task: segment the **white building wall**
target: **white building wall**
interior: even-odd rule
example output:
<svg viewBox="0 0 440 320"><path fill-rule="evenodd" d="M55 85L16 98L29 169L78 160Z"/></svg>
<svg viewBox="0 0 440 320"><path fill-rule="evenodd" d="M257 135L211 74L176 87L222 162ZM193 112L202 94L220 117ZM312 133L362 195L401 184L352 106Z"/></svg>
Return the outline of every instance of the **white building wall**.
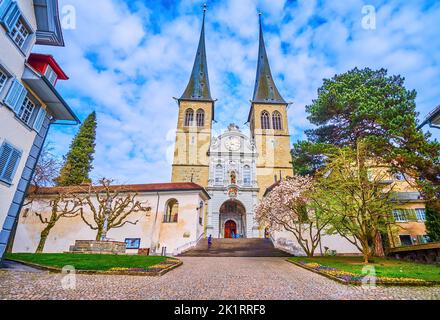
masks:
<svg viewBox="0 0 440 320"><path fill-rule="evenodd" d="M36 136L36 132L30 129L16 119L14 113L2 103L7 93L14 77L21 80L23 74L25 61L28 57L35 42L35 35L29 41L28 49L24 54L13 42L2 25L0 25L0 65L11 76L6 85L0 93L0 146L5 141L10 143L16 148L22 151L21 159L15 174L11 186L0 181L0 229L3 224L12 201L32 145ZM33 1L25 0L18 0L17 2L25 18L35 32L37 27L34 12Z"/></svg>
<svg viewBox="0 0 440 320"><path fill-rule="evenodd" d="M194 245L203 232L203 220L200 226L198 207L201 201L205 203L206 199L199 191L186 192L160 192L159 196L155 193L145 193L139 194L137 199L144 203L148 202L152 209L148 215L144 212L132 213L128 221L138 221L137 225L127 224L120 228L112 229L107 233L107 238L116 241L123 241L127 238L141 238L141 248L150 248L152 252L161 253L162 247L166 247L166 251L169 256L176 250L190 243ZM21 212L12 252L35 252L40 238L40 233L45 227L34 212L42 212L45 217L50 215L49 198L47 196L34 201L28 208L29 210L26 214L25 209ZM45 245L44 252L49 253L56 253L69 251L70 246L74 244L76 240L95 240L97 231L88 227L78 215L77 217L60 219L51 231ZM179 214L177 223L164 223L163 219L166 208L166 203L173 198L179 201ZM86 205L85 208L85 215L88 221L92 221L92 214Z"/></svg>
<svg viewBox="0 0 440 320"><path fill-rule="evenodd" d="M319 255L321 252L321 248L324 255L326 246L330 250L335 250L336 254L343 255L355 254L360 254L359 250L352 244L342 237L338 235L323 235L321 241L321 246L318 246L315 252L315 255ZM296 255L305 255L303 250L298 243L295 237L291 232L285 231L276 231L271 233L275 246L276 246L287 251L289 251Z"/></svg>

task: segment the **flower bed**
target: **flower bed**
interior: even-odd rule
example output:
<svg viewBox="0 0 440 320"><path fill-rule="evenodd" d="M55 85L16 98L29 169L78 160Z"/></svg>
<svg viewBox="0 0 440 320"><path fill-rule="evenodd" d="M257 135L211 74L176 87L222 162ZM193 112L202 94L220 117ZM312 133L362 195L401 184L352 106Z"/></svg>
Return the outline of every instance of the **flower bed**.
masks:
<svg viewBox="0 0 440 320"><path fill-rule="evenodd" d="M180 260L168 258L168 259L164 261L146 268L123 268L119 267L110 269L109 272L121 272L125 274L128 273L150 273L152 274L159 273L170 270L177 266L181 264Z"/></svg>
<svg viewBox="0 0 440 320"><path fill-rule="evenodd" d="M327 266L314 262L298 261L296 262L289 260L288 261L304 268L332 279L345 284L362 285L364 280L368 275L365 276L345 271L339 270L335 268ZM432 281L427 281L422 279L401 277L393 277L375 276L375 283L382 285L414 285L418 286L431 285L436 285L440 284L440 283Z"/></svg>

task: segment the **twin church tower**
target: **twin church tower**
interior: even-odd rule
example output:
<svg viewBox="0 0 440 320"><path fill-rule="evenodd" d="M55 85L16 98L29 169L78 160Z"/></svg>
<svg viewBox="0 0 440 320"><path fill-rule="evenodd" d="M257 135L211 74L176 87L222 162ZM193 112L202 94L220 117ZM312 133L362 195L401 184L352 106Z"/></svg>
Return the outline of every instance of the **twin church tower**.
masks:
<svg viewBox="0 0 440 320"><path fill-rule="evenodd" d="M215 118L215 100L211 97L205 42L205 7L203 15L202 27L196 56L190 79L182 96L177 100L179 109L172 174L172 182L194 182L206 188L220 181L226 186L237 185L237 189L246 188L244 182L250 180L249 187L259 188L256 194L259 199L267 188L280 178L292 175L287 109L288 105L279 92L272 77L264 41L260 14L259 46L258 61L254 92L251 102L247 121L250 127L250 137L246 139L247 143L234 136L233 131L242 135L237 126L231 124L228 136L212 137L212 124ZM232 164L232 158L237 159L237 169L215 172L217 166L228 165L228 158ZM226 146L215 151L216 160L214 164L212 146L222 140ZM247 167L239 167L249 158L249 166L251 173L246 173ZM250 177L241 177L243 173Z"/></svg>

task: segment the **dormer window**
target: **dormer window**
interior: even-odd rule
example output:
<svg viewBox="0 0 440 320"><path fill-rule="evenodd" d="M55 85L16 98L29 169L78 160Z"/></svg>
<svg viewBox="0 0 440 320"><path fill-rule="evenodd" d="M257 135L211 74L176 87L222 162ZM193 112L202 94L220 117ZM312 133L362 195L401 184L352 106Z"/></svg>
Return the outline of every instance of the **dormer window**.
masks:
<svg viewBox="0 0 440 320"><path fill-rule="evenodd" d="M20 49L24 49L24 44L25 46L26 41L30 34L30 30L26 27L21 18L19 19L18 19L11 31L11 35L10 33L12 39L17 45Z"/></svg>
<svg viewBox="0 0 440 320"><path fill-rule="evenodd" d="M55 86L58 77L57 75L53 69L50 65L47 65L46 68L44 75L50 83L54 86Z"/></svg>

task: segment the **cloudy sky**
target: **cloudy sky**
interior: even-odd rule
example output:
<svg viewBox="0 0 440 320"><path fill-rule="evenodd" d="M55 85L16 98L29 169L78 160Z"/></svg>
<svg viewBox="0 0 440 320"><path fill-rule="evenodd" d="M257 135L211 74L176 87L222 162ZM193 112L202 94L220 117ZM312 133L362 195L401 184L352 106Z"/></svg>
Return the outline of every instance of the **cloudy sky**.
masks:
<svg viewBox="0 0 440 320"><path fill-rule="evenodd" d="M202 3L207 2L208 6L206 30L208 63L212 96L217 99L215 131L219 132L233 121L248 133L249 128L245 124L254 85L258 46L258 11L262 10L266 44L273 74L280 92L287 101L293 102L288 111L292 142L304 137L304 130L310 127L304 107L311 103L322 80L355 67L387 68L391 74L402 74L406 79L406 87L418 91L417 106L421 119L440 102L440 39L439 35L440 5L438 1L408 1L340 0L334 1L294 0L217 0L213 1L131 0L60 0L60 6L65 10L61 15L65 20L73 5L76 15L76 28L64 30L66 48L37 47L36 51L52 53L70 77L69 81L59 82L58 88L82 120L94 109L98 115L97 145L92 178L106 177L113 178L122 183L168 182L170 178L171 165L167 155L173 148L174 134L177 118L177 105L173 98L181 95L188 81L194 58L201 25ZM77 127L52 127L49 138L59 156L65 154ZM376 29L365 27L366 5L372 5L376 11Z"/></svg>

